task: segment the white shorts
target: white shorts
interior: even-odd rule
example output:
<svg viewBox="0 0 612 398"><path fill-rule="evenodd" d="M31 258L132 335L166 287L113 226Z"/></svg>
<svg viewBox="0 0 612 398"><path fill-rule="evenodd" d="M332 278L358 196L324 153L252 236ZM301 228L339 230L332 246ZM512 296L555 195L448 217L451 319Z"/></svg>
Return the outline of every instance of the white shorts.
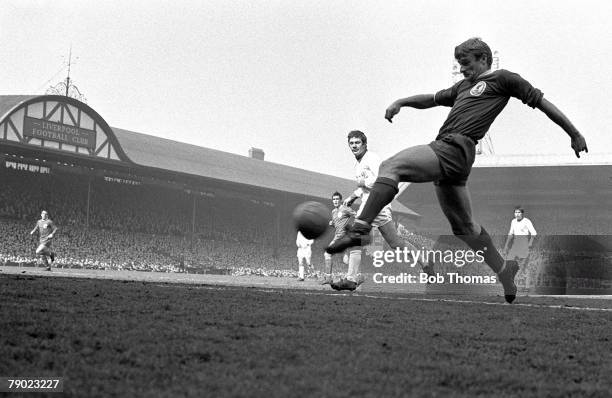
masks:
<svg viewBox="0 0 612 398"><path fill-rule="evenodd" d="M528 236L521 236L515 235L512 245L506 257L507 260L513 260L517 258L522 259L527 258L529 254Z"/></svg>
<svg viewBox="0 0 612 398"><path fill-rule="evenodd" d="M298 262L301 263L304 261L309 264L311 260L312 252L311 248L300 248L297 250L297 254Z"/></svg>

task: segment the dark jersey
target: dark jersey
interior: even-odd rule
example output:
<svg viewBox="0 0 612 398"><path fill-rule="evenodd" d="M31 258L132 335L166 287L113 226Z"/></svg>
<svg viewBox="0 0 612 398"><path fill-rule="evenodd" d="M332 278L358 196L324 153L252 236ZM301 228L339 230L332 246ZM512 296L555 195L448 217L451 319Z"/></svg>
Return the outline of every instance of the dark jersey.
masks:
<svg viewBox="0 0 612 398"><path fill-rule="evenodd" d="M440 129L437 140L449 133L456 133L467 136L476 141L483 138L495 119L508 103L510 97L518 98L524 103L533 108L537 106L543 97L543 93L517 74L503 69L480 75L475 82L469 82L465 79L458 82L450 88L437 92L434 96L435 103L439 105L448 106L452 108L446 120Z"/></svg>
<svg viewBox="0 0 612 398"><path fill-rule="evenodd" d="M351 217L357 213L353 209L342 204L337 208L332 209L332 219L335 229L335 234L334 239L337 239L345 234L345 227L349 222Z"/></svg>
<svg viewBox="0 0 612 398"><path fill-rule="evenodd" d="M39 243L45 243L50 240L49 235L55 231L56 227L52 220L48 219L45 220L41 219L37 221L37 226L39 233Z"/></svg>

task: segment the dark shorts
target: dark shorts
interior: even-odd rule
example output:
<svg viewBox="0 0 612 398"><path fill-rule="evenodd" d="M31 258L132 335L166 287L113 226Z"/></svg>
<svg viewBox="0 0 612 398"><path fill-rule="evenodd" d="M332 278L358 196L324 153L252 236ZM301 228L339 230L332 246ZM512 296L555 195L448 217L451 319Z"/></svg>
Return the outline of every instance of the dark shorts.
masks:
<svg viewBox="0 0 612 398"><path fill-rule="evenodd" d="M472 139L466 136L458 134L450 133L430 143L429 145L438 157L442 172L442 177L433 183L436 185L456 185L465 186L475 159L475 150L476 142Z"/></svg>
<svg viewBox="0 0 612 398"><path fill-rule="evenodd" d="M52 241L50 240L39 240L39 247L44 246L44 247L51 248L52 244Z"/></svg>

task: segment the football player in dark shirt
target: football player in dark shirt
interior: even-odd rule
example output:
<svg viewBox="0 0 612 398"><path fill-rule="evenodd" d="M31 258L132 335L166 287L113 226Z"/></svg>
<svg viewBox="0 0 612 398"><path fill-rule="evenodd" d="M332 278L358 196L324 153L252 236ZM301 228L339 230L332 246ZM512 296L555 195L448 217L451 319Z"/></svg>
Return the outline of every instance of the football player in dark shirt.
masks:
<svg viewBox="0 0 612 398"><path fill-rule="evenodd" d="M437 106L448 106L452 108L435 141L427 145L419 145L405 149L381 163L378 176L365 207L345 236L337 240L325 250L329 253L338 253L348 247L367 244L372 221L383 207L392 201L398 191L398 182L434 182L437 198L454 234L474 250L483 252L485 261L497 274L503 286L506 301L510 303L515 299L517 290L514 280L518 267L515 262L505 262L485 229L472 219L471 198L466 184L474 160L476 144L485 134L496 117L503 109L512 96L533 108L537 108L566 132L571 137L571 146L578 158L582 151L588 152L585 139L566 116L554 105L544 97L543 93L517 74L504 70L491 71L492 54L488 45L479 38L472 38L457 46L454 54L464 78L451 87L433 94L414 95L394 102L386 109L385 118L390 122L402 107L425 109Z"/></svg>
<svg viewBox="0 0 612 398"><path fill-rule="evenodd" d="M349 206L344 205L342 202L342 194L336 191L332 195L332 202L333 206L332 213L332 218L329 223L329 225L334 227L334 240L345 234L345 229L351 218L355 216L356 212ZM332 273L332 255L328 253L324 253L325 269L325 276L321 284L333 284ZM349 256L352 255L354 261L361 261L361 249L344 255L345 263L349 263Z"/></svg>
<svg viewBox="0 0 612 398"><path fill-rule="evenodd" d="M55 254L51 248L53 239L57 230L56 226L48 216L48 212L46 210L42 210L41 215L41 219L37 221L36 225L29 235L34 235L38 230L39 236L39 244L35 253L41 257L47 271L51 270L50 264L47 259L47 255L53 263L55 259Z"/></svg>

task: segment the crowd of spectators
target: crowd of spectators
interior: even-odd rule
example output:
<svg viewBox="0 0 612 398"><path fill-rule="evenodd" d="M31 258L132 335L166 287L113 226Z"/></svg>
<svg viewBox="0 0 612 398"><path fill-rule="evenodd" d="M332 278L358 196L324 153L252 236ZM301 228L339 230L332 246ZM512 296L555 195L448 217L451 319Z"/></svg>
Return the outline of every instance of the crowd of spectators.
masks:
<svg viewBox="0 0 612 398"><path fill-rule="evenodd" d="M0 193L0 217L21 220L34 220L43 208L48 210L52 218L60 225L88 226L94 229L98 229L155 234L190 235L194 232L207 238L271 244L275 238L273 231L275 226L275 208L250 199L237 197L210 197L174 187L165 187L157 183L135 181L135 185L107 181L101 176L92 177L76 174L39 174L2 168L0 175L2 186ZM292 239L283 239L287 244Z"/></svg>
<svg viewBox="0 0 612 398"><path fill-rule="evenodd" d="M277 216L273 205L239 197L212 197L154 184L123 184L107 181L101 177L87 177L75 174L59 174L45 175L2 168L0 175L3 188L0 192L0 236L4 237L0 250L0 264L35 265L38 261L34 252L37 244L36 238L29 235L44 208L60 229L52 245L57 254L55 266L100 269L161 271L168 272L217 272L221 270L237 274L265 274L274 270L290 270L295 267L295 235L289 217L281 220L281 233L276 231ZM322 243L320 247L322 268Z"/></svg>
<svg viewBox="0 0 612 398"><path fill-rule="evenodd" d="M285 269L293 267L296 260L293 247L283 247L279 250L262 244L211 239L169 234L154 234L105 229L97 229L71 225L61 226L52 247L58 253L55 263L56 267L125 270L138 270L172 272L186 271L204 273L212 269L228 269L240 268L242 273L247 269ZM38 260L35 254L37 240L28 234L35 222L0 218L0 235L5 237L0 252L0 264L15 263L26 265L36 264Z"/></svg>

